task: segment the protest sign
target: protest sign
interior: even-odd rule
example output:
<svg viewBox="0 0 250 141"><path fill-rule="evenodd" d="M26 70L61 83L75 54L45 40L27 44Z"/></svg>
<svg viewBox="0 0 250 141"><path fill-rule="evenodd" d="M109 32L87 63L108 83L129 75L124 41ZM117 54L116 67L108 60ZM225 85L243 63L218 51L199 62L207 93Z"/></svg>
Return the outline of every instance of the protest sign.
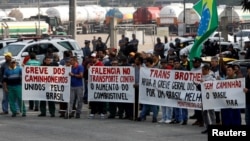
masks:
<svg viewBox="0 0 250 141"><path fill-rule="evenodd" d="M48 101L69 102L70 96L70 80L69 73L72 69L69 67L62 67L42 66L24 66L24 67L22 71L22 99L25 100L35 100Z"/></svg>
<svg viewBox="0 0 250 141"><path fill-rule="evenodd" d="M233 108L245 108L245 93L243 92L243 88L245 88L245 78L239 78L237 79L218 80L214 81L207 81L203 82L201 86L202 90L202 94L203 108L205 110L210 109L214 109Z"/></svg>
<svg viewBox="0 0 250 141"><path fill-rule="evenodd" d="M200 81L201 77L201 73L199 72L184 71L176 70L171 70L152 68L141 68L140 71L140 79L139 94L140 92L139 99L139 103L145 104L165 106L174 107L194 109L201 109L201 93L196 87L193 82L196 81L194 82Z"/></svg>
<svg viewBox="0 0 250 141"><path fill-rule="evenodd" d="M116 102L133 103L134 101L134 88L133 86L135 82L134 73L134 68L132 67L107 66L106 66L91 66L88 71L88 101L93 101L112 102Z"/></svg>

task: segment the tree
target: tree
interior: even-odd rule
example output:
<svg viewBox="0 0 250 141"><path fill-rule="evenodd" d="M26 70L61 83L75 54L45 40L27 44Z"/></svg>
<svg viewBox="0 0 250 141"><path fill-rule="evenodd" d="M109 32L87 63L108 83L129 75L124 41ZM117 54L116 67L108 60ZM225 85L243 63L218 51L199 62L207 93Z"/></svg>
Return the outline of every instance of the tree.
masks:
<svg viewBox="0 0 250 141"><path fill-rule="evenodd" d="M244 11L248 11L246 10L250 11L250 1L248 0L242 0L241 3L242 8Z"/></svg>

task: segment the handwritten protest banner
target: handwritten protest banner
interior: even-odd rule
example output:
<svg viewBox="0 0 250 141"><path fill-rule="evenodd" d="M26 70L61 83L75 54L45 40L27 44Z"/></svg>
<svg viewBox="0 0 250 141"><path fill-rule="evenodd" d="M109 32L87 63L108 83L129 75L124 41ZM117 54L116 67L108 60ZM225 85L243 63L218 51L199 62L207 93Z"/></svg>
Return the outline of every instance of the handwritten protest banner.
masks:
<svg viewBox="0 0 250 141"><path fill-rule="evenodd" d="M133 103L134 101L134 90L133 86L135 82L134 73L134 68L132 67L107 66L106 66L91 66L88 71L88 101L93 101L112 102L116 102Z"/></svg>
<svg viewBox="0 0 250 141"><path fill-rule="evenodd" d="M48 101L69 102L70 98L70 80L69 73L72 69L70 67L66 67L34 66L24 66L23 70L22 71L22 99L25 100L35 100Z"/></svg>
<svg viewBox="0 0 250 141"><path fill-rule="evenodd" d="M164 106L184 108L193 109L201 109L202 105L201 100L202 100L200 91L196 89L196 87L193 82L194 81L196 82L201 80L201 73L199 72L184 71L176 70L170 70L151 68L141 68L140 71L140 79L139 94L140 92L139 98L139 102L143 104L157 105Z"/></svg>
<svg viewBox="0 0 250 141"><path fill-rule="evenodd" d="M211 81L207 81L203 82L201 86L202 90L202 94L203 108L204 110L211 109L215 109L222 108L220 109L227 108L245 108L245 93L243 92L243 88L245 88L245 79L243 78L240 78L236 79L221 80Z"/></svg>

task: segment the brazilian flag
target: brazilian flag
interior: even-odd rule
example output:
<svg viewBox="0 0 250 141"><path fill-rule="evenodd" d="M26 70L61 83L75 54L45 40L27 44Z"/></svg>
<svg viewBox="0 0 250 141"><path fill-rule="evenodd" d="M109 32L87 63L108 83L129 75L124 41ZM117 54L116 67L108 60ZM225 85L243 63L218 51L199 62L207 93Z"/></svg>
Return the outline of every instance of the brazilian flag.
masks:
<svg viewBox="0 0 250 141"><path fill-rule="evenodd" d="M202 45L205 40L218 28L218 24L219 24L218 20L217 5L216 0L201 0L197 2L193 7L198 14L199 14L201 18L198 29L197 35L195 39L194 45L192 47L190 51L189 57L191 66L190 66L192 69L192 61L194 57L200 57L201 55Z"/></svg>

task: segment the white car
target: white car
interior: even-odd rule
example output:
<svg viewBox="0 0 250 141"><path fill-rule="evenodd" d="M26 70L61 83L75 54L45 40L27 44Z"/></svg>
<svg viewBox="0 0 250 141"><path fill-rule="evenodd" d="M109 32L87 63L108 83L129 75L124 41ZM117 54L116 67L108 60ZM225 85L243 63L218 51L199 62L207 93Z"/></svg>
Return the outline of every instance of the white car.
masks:
<svg viewBox="0 0 250 141"><path fill-rule="evenodd" d="M245 41L249 41L250 39L250 29L243 29L245 30L241 30L232 35L229 36L228 40L233 43L234 43L234 42L239 44L241 47L242 48L244 47Z"/></svg>
<svg viewBox="0 0 250 141"><path fill-rule="evenodd" d="M38 60L42 63L43 60L48 49L48 48L52 48L53 52L54 53L58 54L60 59L64 58L63 57L63 52L69 50L73 51L73 55L78 57L79 64L80 63L81 63L83 55L83 53L77 42L75 40L66 38L54 38L52 39L30 40L25 40L12 43L0 49L0 65L4 63L5 61L4 53L9 52L11 52L14 59L15 58L17 60L18 64L22 64L23 60L25 56L29 55L30 52L32 52L36 53L37 57Z"/></svg>
<svg viewBox="0 0 250 141"><path fill-rule="evenodd" d="M239 53L240 49L240 46L239 48L238 44L231 43L231 42L222 41L220 42L219 43L219 47L221 47L221 51L224 55L225 54L227 53L227 49L229 46L229 45L233 44L234 49L238 51ZM180 56L184 54L190 55L188 54L190 53L192 46L193 48L193 44L191 44L185 47L186 48L181 49L179 54Z"/></svg>
<svg viewBox="0 0 250 141"><path fill-rule="evenodd" d="M5 38L1 40L0 41L0 49L6 46L11 43L17 42L17 39L15 38Z"/></svg>

